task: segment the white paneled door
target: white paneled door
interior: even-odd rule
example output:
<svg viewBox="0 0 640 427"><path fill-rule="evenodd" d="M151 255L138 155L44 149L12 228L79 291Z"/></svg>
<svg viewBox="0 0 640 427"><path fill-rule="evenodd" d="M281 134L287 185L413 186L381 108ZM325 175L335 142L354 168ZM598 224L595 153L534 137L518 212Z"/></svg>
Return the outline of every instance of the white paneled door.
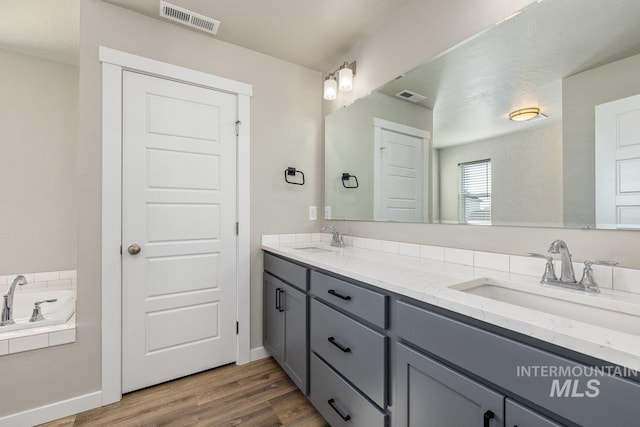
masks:
<svg viewBox="0 0 640 427"><path fill-rule="evenodd" d="M374 212L376 220L402 221L421 222L427 219L427 200L428 194L426 177L428 168L426 132L389 122L380 120L381 126L374 126Z"/></svg>
<svg viewBox="0 0 640 427"><path fill-rule="evenodd" d="M123 285L123 346L122 375L123 393L236 361L236 130L236 97L230 94L131 72L123 72L123 248L122 263Z"/></svg>
<svg viewBox="0 0 640 427"><path fill-rule="evenodd" d="M626 98L596 106L596 223L599 228L640 228L640 95Z"/></svg>

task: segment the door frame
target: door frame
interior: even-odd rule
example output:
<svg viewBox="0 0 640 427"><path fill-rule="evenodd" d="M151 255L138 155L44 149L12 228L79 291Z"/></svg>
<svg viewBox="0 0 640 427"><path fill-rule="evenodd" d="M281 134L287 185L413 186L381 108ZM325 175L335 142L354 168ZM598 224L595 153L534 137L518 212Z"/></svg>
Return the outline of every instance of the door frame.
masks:
<svg viewBox="0 0 640 427"><path fill-rule="evenodd" d="M102 64L102 225L101 231L102 329L102 406L122 400L122 266L121 262L122 210L122 83L124 70L136 72L233 94L237 96L237 119L240 123L237 140L237 220L240 225L237 240L237 265L236 278L237 300L237 320L240 326L237 338L236 364L241 365L251 361L250 338L250 304L245 303L250 300L250 102L253 90L252 85L100 46L99 51L99 60Z"/></svg>
<svg viewBox="0 0 640 427"><path fill-rule="evenodd" d="M422 220L425 221L430 218L429 208L431 192L429 187L431 168L429 163L430 155L430 132L376 117L373 117L373 124L374 145L373 150L373 191L374 221L384 221L389 220L381 213L382 203L380 193L381 189L380 160L379 152L381 147L382 139L382 130L389 130L395 132L422 139L423 175L423 193L428 190L428 193L423 195L423 211Z"/></svg>

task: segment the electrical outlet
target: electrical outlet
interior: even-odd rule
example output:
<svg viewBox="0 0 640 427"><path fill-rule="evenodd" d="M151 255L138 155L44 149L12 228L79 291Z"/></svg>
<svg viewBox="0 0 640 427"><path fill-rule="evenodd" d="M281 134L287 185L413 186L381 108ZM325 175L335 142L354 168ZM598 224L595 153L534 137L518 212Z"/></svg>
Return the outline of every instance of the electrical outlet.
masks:
<svg viewBox="0 0 640 427"><path fill-rule="evenodd" d="M315 221L316 219L317 221L317 207L315 206L310 206L309 209L309 220Z"/></svg>
<svg viewBox="0 0 640 427"><path fill-rule="evenodd" d="M325 206L324 217L326 219L331 219L331 206Z"/></svg>

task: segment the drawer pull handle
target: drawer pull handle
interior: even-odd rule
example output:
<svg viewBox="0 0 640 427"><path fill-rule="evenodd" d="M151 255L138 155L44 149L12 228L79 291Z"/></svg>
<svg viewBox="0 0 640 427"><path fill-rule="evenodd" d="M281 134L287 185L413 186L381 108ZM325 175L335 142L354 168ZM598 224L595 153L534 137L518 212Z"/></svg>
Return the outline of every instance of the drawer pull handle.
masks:
<svg viewBox="0 0 640 427"><path fill-rule="evenodd" d="M495 414L491 410L487 410L483 415L484 424L484 427L489 427L490 425L490 421L495 418Z"/></svg>
<svg viewBox="0 0 640 427"><path fill-rule="evenodd" d="M350 353L351 351L351 349L349 347L345 347L336 341L334 337L330 337L329 336L328 341L343 352L346 353Z"/></svg>
<svg viewBox="0 0 640 427"><path fill-rule="evenodd" d="M351 300L351 297L349 296L345 296L338 293L335 290L331 289L332 290L328 290L328 293L334 296L343 300L347 301Z"/></svg>
<svg viewBox="0 0 640 427"><path fill-rule="evenodd" d="M281 295L283 292L281 288L277 288L276 291L276 308L279 312L283 312L284 310L282 306Z"/></svg>
<svg viewBox="0 0 640 427"><path fill-rule="evenodd" d="M335 405L335 401L333 398L328 400L328 403L331 407L343 420L344 421L349 421L351 418L352 417L348 414L343 414L341 410Z"/></svg>

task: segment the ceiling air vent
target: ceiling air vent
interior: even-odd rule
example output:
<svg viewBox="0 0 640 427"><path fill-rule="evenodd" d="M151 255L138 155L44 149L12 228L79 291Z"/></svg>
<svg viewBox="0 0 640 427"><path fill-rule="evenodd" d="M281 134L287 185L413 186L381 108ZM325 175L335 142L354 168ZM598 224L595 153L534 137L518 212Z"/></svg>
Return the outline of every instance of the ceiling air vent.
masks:
<svg viewBox="0 0 640 427"><path fill-rule="evenodd" d="M217 34L220 25L220 21L201 15L181 7L172 4L165 1L160 1L160 16L193 28L213 34Z"/></svg>
<svg viewBox="0 0 640 427"><path fill-rule="evenodd" d="M409 90L404 90L394 95L397 97L416 103L420 102L426 99L426 97Z"/></svg>

